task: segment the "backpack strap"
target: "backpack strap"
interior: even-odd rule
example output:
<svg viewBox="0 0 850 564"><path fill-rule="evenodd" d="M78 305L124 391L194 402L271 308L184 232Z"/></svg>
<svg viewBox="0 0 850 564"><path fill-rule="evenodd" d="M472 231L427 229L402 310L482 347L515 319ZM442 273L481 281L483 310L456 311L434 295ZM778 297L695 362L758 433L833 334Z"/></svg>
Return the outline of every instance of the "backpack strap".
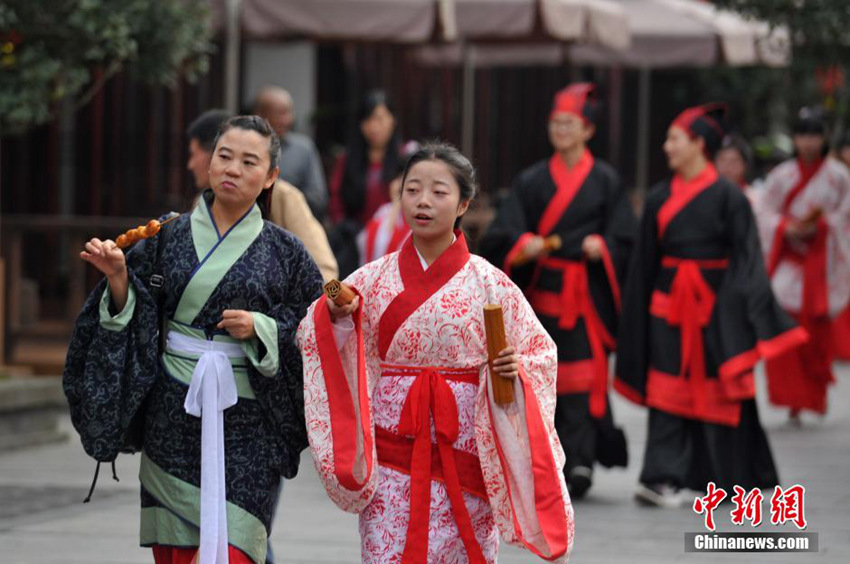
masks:
<svg viewBox="0 0 850 564"><path fill-rule="evenodd" d="M155 260L153 272L148 281L149 290L157 304L161 307L163 296L162 288L165 282L165 278L162 263L162 258L163 250L167 244L173 229L173 221L163 225L157 237L157 247L155 255ZM177 215L175 212L171 212L159 220L163 222Z"/></svg>

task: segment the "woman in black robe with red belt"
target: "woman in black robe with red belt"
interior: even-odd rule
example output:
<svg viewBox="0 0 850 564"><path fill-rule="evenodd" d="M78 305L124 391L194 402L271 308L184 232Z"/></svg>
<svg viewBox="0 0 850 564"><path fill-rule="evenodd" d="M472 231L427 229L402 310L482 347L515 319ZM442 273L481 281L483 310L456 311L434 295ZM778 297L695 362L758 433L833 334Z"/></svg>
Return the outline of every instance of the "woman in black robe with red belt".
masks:
<svg viewBox="0 0 850 564"><path fill-rule="evenodd" d="M736 484L747 489L772 487L779 482L767 438L760 424L755 402L754 366L759 359L772 357L799 345L806 337L775 301L762 258L755 220L748 200L738 187L719 177L710 159L723 138L725 106L709 105L686 110L670 126L664 148L674 177L657 184L647 196L642 224L632 258L624 294L615 383L615 388L628 399L650 408L647 445L636 498L640 502L669 508L681 505L681 488L704 491L709 480L730 492Z"/></svg>
<svg viewBox="0 0 850 564"><path fill-rule="evenodd" d="M576 83L557 93L549 121L549 138L555 154L522 171L480 244L479 253L504 271L523 289L541 322L558 347L557 405L554 423L568 460L564 471L572 499L580 499L592 485L593 465L625 466L628 459L624 434L615 426L607 397L609 384L608 356L616 347L617 322L620 308L620 287L638 223L615 170L607 163L594 157L586 145L595 133L595 87L589 83ZM560 247L547 249L546 240L559 239Z"/></svg>

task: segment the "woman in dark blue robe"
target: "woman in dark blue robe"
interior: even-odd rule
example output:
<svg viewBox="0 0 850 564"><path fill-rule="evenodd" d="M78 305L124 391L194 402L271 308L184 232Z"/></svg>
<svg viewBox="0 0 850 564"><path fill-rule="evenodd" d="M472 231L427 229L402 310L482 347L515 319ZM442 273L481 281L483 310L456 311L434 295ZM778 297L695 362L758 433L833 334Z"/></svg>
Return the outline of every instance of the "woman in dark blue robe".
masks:
<svg viewBox="0 0 850 564"><path fill-rule="evenodd" d="M298 239L263 219L257 200L277 177L278 142L266 120L243 116L226 121L217 140L210 168L211 187L194 211L164 225L157 235L137 243L126 256L112 241L90 240L81 256L107 276L90 296L76 324L63 376L74 424L88 453L102 463L113 461L118 453L140 451L141 509L140 545L153 547L156 562L187 562L198 554L201 562L263 562L281 477L292 478L297 472L300 453L307 445L303 406L302 360L292 337L308 306L321 292L322 276ZM160 349L160 331L164 323L165 345Z"/></svg>

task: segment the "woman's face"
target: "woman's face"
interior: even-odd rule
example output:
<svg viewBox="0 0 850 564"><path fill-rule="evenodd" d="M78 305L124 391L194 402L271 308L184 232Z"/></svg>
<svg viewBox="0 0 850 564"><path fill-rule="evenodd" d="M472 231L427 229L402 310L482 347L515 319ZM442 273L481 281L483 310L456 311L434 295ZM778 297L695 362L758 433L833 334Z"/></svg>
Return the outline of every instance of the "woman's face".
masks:
<svg viewBox="0 0 850 564"><path fill-rule="evenodd" d="M549 122L549 136L550 142L556 152L562 152L571 150L582 144L586 144L593 135L595 130L593 125L588 124L580 117L571 113L562 112L554 115Z"/></svg>
<svg viewBox="0 0 850 564"><path fill-rule="evenodd" d="M715 164L718 174L737 185L743 185L746 181L746 177L747 167L746 162L740 152L735 148L730 146L720 150L715 157Z"/></svg>
<svg viewBox="0 0 850 564"><path fill-rule="evenodd" d="M381 104L375 108L371 114L360 123L361 131L370 148L379 149L383 149L388 145L393 133L395 129L395 118L386 105Z"/></svg>
<svg viewBox="0 0 850 564"><path fill-rule="evenodd" d="M278 168L270 170L269 147L270 141L254 131L237 128L231 128L220 137L213 154L209 170L210 184L217 200L224 205L236 208L246 207L255 201L262 191L273 185L278 173Z"/></svg>
<svg viewBox="0 0 850 564"><path fill-rule="evenodd" d="M822 156L825 145L825 140L824 136L818 133L802 133L800 134L795 134L793 138L795 148L799 156L806 161L814 161L818 159Z"/></svg>
<svg viewBox="0 0 850 564"><path fill-rule="evenodd" d="M461 202L459 185L447 164L438 160L419 161L409 170L402 188L401 205L404 218L415 236L421 239L434 239L444 236L453 231L456 219L465 212L469 204L469 200Z"/></svg>
<svg viewBox="0 0 850 564"><path fill-rule="evenodd" d="M668 162L668 167L677 172L704 152L704 143L700 137L691 138L691 136L681 128L677 126L672 126L668 129L667 138L663 146Z"/></svg>

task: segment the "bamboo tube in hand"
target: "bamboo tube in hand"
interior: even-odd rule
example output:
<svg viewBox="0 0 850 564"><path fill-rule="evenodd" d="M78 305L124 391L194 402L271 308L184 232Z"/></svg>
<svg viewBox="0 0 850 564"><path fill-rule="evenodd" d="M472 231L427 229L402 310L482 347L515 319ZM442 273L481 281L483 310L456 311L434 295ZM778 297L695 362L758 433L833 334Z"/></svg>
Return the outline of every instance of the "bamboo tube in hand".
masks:
<svg viewBox="0 0 850 564"><path fill-rule="evenodd" d="M501 406L505 406L514 402L513 379L500 376L493 369L493 361L497 359L500 352L507 347L502 307L497 304L486 304L484 308L484 316L488 353L488 357L494 401Z"/></svg>
<svg viewBox="0 0 850 564"><path fill-rule="evenodd" d="M353 300L356 295L354 291L348 286L335 279L332 279L326 283L323 287L324 292L337 306L342 307L349 304Z"/></svg>
<svg viewBox="0 0 850 564"><path fill-rule="evenodd" d="M560 236L556 234L557 235L551 235L545 238L543 242L543 253L548 254L561 248L562 244L562 240ZM511 262L511 266L521 266L531 261L532 259L525 255L524 251L521 250Z"/></svg>

